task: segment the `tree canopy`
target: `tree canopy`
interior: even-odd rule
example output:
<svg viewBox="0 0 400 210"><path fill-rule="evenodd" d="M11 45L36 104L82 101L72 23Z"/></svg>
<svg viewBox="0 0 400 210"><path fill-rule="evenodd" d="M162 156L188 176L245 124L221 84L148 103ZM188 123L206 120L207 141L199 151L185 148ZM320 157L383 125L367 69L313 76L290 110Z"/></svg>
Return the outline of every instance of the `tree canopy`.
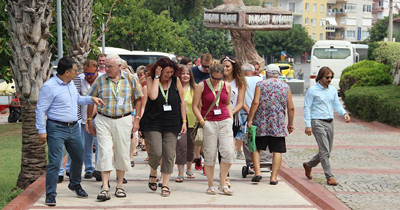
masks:
<svg viewBox="0 0 400 210"><path fill-rule="evenodd" d="M280 55L280 51L285 51L289 54L294 55L300 55L306 51L307 49L311 48L314 42L309 36L305 28L298 24L294 24L291 30L283 31L259 31L255 32L255 35L253 39L255 43L257 51L261 55L272 55L276 56Z"/></svg>
<svg viewBox="0 0 400 210"><path fill-rule="evenodd" d="M370 36L367 41L368 42L374 42L383 41L384 38L387 37L388 28L388 24L389 22L388 17L383 18L385 19L379 19L372 28L369 29L369 32ZM400 35L399 31L394 31L394 37L396 38L396 42L400 42ZM396 14L392 16L394 17L392 18L400 17L400 14Z"/></svg>

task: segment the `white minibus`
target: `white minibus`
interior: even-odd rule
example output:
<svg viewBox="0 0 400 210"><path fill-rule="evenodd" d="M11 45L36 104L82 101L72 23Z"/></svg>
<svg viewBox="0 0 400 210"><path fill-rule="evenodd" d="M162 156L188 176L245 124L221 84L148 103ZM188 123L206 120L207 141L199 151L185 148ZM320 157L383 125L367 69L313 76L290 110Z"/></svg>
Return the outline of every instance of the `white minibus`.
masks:
<svg viewBox="0 0 400 210"><path fill-rule="evenodd" d="M351 43L347 41L331 40L324 40L320 41L317 41L312 48L311 54L310 73L310 87L316 84L315 79L317 75L320 68L326 66L332 69L334 73L334 78L331 83L331 84L339 90L339 83L341 74L344 69L349 66L352 65L358 61L358 55L354 47Z"/></svg>

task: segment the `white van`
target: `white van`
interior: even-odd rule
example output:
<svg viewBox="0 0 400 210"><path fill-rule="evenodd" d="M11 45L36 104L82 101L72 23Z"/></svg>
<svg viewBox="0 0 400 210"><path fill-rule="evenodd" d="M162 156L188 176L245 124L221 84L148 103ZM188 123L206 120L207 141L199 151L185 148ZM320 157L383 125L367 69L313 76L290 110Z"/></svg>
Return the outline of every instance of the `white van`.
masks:
<svg viewBox="0 0 400 210"><path fill-rule="evenodd" d="M117 54L128 63L128 65L132 66L134 70L135 72L137 68L137 67L141 65L147 66L146 65L155 63L158 59L163 57L167 57L174 61L177 61L176 56L173 54L165 53L161 52L143 51L130 51L125 49L119 48L109 47L105 47L105 54Z"/></svg>

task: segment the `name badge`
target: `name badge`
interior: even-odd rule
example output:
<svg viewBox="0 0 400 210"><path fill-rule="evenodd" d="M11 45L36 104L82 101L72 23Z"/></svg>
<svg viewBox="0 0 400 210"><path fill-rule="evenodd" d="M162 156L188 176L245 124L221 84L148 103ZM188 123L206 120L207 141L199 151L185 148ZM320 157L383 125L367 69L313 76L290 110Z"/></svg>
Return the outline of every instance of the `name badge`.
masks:
<svg viewBox="0 0 400 210"><path fill-rule="evenodd" d="M117 104L117 106L123 106L124 104L124 98L119 98Z"/></svg>
<svg viewBox="0 0 400 210"><path fill-rule="evenodd" d="M214 109L214 115L218 115L222 114L221 109Z"/></svg>
<svg viewBox="0 0 400 210"><path fill-rule="evenodd" d="M163 110L166 111L172 111L172 106L167 104L166 104L164 105L163 106Z"/></svg>

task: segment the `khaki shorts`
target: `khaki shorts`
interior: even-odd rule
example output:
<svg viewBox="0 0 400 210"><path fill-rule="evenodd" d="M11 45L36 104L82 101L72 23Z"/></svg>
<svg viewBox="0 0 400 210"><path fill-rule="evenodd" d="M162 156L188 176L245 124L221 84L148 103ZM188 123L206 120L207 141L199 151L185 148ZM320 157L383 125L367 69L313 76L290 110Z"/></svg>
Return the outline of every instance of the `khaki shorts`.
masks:
<svg viewBox="0 0 400 210"><path fill-rule="evenodd" d="M233 163L234 159L234 147L232 126L233 122L232 118L228 118L228 119L220 121L206 121L204 127L204 141L203 145L204 149L204 153L205 165L210 166L214 166L216 162L218 151L218 149L222 157L220 162L229 163Z"/></svg>

